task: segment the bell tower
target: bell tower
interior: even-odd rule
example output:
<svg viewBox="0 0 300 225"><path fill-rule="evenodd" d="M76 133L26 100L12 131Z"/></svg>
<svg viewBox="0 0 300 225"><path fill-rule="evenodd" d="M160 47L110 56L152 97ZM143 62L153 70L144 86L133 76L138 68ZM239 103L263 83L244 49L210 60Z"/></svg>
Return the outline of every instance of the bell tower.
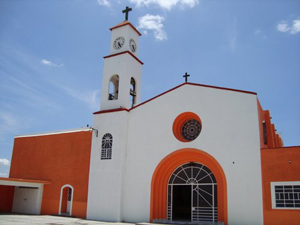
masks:
<svg viewBox="0 0 300 225"><path fill-rule="evenodd" d="M140 103L141 77L142 67L143 63L138 59L139 43L139 38L141 34L128 20L128 12L132 10L128 7L122 12L126 14L125 21L111 28L110 27L111 33L110 54L104 57L104 64L102 85L100 110L106 110L120 108L126 108L128 109Z"/></svg>

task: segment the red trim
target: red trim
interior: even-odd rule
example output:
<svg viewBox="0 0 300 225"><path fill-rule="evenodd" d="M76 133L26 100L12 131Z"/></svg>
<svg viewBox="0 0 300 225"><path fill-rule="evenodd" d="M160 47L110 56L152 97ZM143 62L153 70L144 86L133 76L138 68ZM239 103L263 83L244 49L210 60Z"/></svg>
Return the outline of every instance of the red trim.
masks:
<svg viewBox="0 0 300 225"><path fill-rule="evenodd" d="M200 86L205 87L218 89L225 90L233 91L238 92L250 94L257 95L257 93L253 92L246 91L234 89L225 88L221 87L207 85L192 83L186 82L188 83L184 83L173 88L154 97L130 109L130 111L140 106L153 100L178 88L182 86L187 84L189 85Z"/></svg>
<svg viewBox="0 0 300 225"><path fill-rule="evenodd" d="M110 113L112 112L127 111L127 112L131 111L126 108L115 108L117 109L103 110L92 113L95 115L98 114Z"/></svg>
<svg viewBox="0 0 300 225"><path fill-rule="evenodd" d="M125 21L109 29L112 31L114 29L124 26L128 25L132 27L134 30L135 31L136 31L139 36L143 36L142 35L130 22L126 21Z"/></svg>
<svg viewBox="0 0 300 225"><path fill-rule="evenodd" d="M119 55L121 55L127 53L128 53L142 65L145 64L141 61L134 55L129 51L125 51L123 52L122 52L106 56L103 57L104 59L112 57Z"/></svg>
<svg viewBox="0 0 300 225"><path fill-rule="evenodd" d="M138 105L137 105L130 109L130 111L136 108L149 102L163 95L167 94L167 93L172 91L184 85L185 84L187 83L183 83L183 84L177 86L173 88L158 95L146 101L141 103Z"/></svg>
<svg viewBox="0 0 300 225"><path fill-rule="evenodd" d="M257 93L248 91L241 90L228 88L214 86L201 84L191 83L185 83L183 84L188 84L196 86L200 86L205 87L213 88L217 89L226 90L238 92L250 94L257 95Z"/></svg>
<svg viewBox="0 0 300 225"><path fill-rule="evenodd" d="M181 87L181 86L188 85L198 86L212 88L224 90L239 92L249 94L257 95L257 93L253 92L240 90L227 88L219 87L215 86L207 85L192 83L186 82L188 83L184 83L177 86L156 96L148 100L137 105L132 108L128 109L124 108L119 108L110 110L106 110L95 112L94 114L108 113L110 112L121 111L125 110L128 112L147 103L172 91ZM127 52L121 52L123 53L118 53L114 55L126 53ZM112 55L110 56L115 56L113 55Z"/></svg>
<svg viewBox="0 0 300 225"><path fill-rule="evenodd" d="M17 178L8 178L0 177L0 180L6 181L21 182L36 183L51 184L51 182L50 181L38 180L25 179Z"/></svg>
<svg viewBox="0 0 300 225"><path fill-rule="evenodd" d="M279 149L292 148L300 148L300 146L285 146L283 147L277 147L265 148L261 148L261 150L266 150L271 149L269 150L275 149Z"/></svg>

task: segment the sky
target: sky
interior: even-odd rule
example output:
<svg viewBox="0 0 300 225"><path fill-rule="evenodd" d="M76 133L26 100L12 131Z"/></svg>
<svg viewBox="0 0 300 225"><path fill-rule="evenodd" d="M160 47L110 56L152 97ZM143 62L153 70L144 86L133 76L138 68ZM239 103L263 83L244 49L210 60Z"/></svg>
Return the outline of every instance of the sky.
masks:
<svg viewBox="0 0 300 225"><path fill-rule="evenodd" d="M8 177L15 134L17 135L62 130L83 127L93 124L93 112L98 111L100 107L100 92L102 80L103 57L109 54L111 33L109 29L123 21L125 17L122 11L127 5L133 9L129 15L129 20L142 34L139 43L139 59L144 62L142 76L142 102L184 82L183 74L187 71L190 75L189 82L230 88L256 92L263 108L269 110L277 130L282 136L285 146L293 146L300 145L300 0L129 0L125 1L113 0L0 0L0 176Z"/></svg>

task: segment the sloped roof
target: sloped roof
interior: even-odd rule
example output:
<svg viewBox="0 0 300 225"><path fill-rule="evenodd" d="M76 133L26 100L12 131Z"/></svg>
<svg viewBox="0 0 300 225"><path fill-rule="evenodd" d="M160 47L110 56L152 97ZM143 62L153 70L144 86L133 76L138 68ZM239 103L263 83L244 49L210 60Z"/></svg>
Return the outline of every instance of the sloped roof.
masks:
<svg viewBox="0 0 300 225"><path fill-rule="evenodd" d="M121 111L128 111L128 112L149 102L164 95L177 89L185 85L189 85L196 86L204 87L218 89L230 91L237 92L254 95L257 95L257 93L248 91L241 90L228 88L214 86L201 84L193 83L186 82L164 92L148 100L137 105L132 108L129 109L125 108L119 108L107 110L102 110L95 112L94 113L94 114L98 114L114 112Z"/></svg>
<svg viewBox="0 0 300 225"><path fill-rule="evenodd" d="M19 185L22 186L22 183L26 183L39 184L51 184L51 182L50 181L42 180L25 179L19 178L10 178L0 177L0 185L17 186Z"/></svg>
<svg viewBox="0 0 300 225"><path fill-rule="evenodd" d="M126 20L122 22L115 26L109 29L112 31L114 29L124 26L128 25L132 27L137 33L140 37L142 34L128 21Z"/></svg>

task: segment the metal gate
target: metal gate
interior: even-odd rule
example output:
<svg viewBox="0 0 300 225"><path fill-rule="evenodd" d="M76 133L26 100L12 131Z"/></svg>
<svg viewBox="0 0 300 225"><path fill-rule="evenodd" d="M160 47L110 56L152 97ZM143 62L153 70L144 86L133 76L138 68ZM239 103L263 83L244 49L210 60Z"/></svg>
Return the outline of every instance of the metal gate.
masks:
<svg viewBox="0 0 300 225"><path fill-rule="evenodd" d="M173 197L174 187L175 186L179 185L184 186L188 185L192 190L187 194L191 196L183 195L184 198L191 198L190 201L191 207L186 207L185 205L185 210L190 210L191 215L186 218L192 222L208 221L213 222L218 222L217 192L217 183L215 178L212 172L204 165L199 163L195 163L191 162L191 163L184 164L175 169L169 179L168 186L168 200L167 216L168 220L173 221L176 216L173 210L174 206L174 199L177 195Z"/></svg>

